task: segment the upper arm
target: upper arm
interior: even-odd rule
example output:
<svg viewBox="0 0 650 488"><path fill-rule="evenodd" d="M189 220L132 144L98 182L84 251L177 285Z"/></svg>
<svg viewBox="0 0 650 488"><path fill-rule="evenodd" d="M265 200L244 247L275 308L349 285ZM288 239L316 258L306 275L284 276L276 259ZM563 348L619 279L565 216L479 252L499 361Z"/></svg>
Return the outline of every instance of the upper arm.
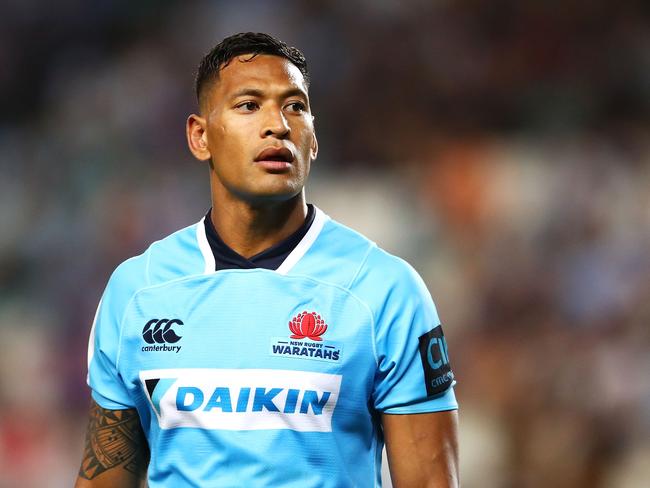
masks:
<svg viewBox="0 0 650 488"><path fill-rule="evenodd" d="M132 488L138 488L144 486L149 456L149 449L140 422L137 410L133 409L117 410L104 409L92 400L83 457L75 488L109 488L113 487Z"/></svg>
<svg viewBox="0 0 650 488"><path fill-rule="evenodd" d="M458 460L458 418L456 409L442 412L400 415L383 414L382 419L392 483L395 488L413 488L417 487L444 488L455 488L459 486Z"/></svg>
<svg viewBox="0 0 650 488"><path fill-rule="evenodd" d="M88 350L88 383L92 390L92 400L83 459L76 484L76 488L93 487L140 487L145 476L149 455L148 447L135 405L118 367L121 322L129 301L139 287L143 286L141 259L134 258L120 265L112 275L100 302L91 331Z"/></svg>
<svg viewBox="0 0 650 488"><path fill-rule="evenodd" d="M378 250L368 256L367 264L355 282L355 291L369 303L375 320L375 341L377 360L371 403L372 407L381 413L391 473L395 487L454 487L458 485L457 460L457 404L453 389L455 381L441 324L434 302L422 279L411 266Z"/></svg>
<svg viewBox="0 0 650 488"><path fill-rule="evenodd" d="M434 302L422 279L410 265L379 250L375 250L368 258L365 266L354 284L353 291L367 303L372 313L374 324L373 337L377 363L371 400L373 409L388 414L411 414L450 410L458 407L453 391L454 376L451 368L446 342Z"/></svg>
<svg viewBox="0 0 650 488"><path fill-rule="evenodd" d="M121 264L112 275L101 298L91 330L88 351L88 383L92 390L93 399L104 408L118 410L133 408L135 404L123 379L119 367L120 340L122 323L129 303L135 294L144 284L141 258L133 258Z"/></svg>

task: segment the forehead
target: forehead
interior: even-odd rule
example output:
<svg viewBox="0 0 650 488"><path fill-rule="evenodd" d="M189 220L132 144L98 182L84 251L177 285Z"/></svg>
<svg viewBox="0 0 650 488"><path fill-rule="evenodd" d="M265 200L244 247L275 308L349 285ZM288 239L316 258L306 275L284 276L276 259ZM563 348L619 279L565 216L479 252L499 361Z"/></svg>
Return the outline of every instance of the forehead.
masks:
<svg viewBox="0 0 650 488"><path fill-rule="evenodd" d="M285 58L273 55L252 55L248 54L234 57L228 64L220 70L218 79L212 88L210 97L226 98L231 94L244 88L255 88L263 91L284 90L298 88L307 93L307 89L303 75L295 65Z"/></svg>

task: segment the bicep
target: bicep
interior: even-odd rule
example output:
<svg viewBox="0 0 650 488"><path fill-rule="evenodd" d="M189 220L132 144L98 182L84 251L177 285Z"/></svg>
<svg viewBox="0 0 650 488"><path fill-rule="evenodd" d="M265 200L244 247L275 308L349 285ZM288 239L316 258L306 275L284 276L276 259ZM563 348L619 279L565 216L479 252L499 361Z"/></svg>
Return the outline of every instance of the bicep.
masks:
<svg viewBox="0 0 650 488"><path fill-rule="evenodd" d="M430 487L441 488L454 488L459 486L458 465L458 418L456 410L440 412L398 415L382 414L382 420L390 471L394 488Z"/></svg>
<svg viewBox="0 0 650 488"><path fill-rule="evenodd" d="M84 451L82 462L75 488L92 488L115 487L139 488L144 485L149 457L149 449L140 422L139 416L136 409L114 410L104 409L93 400L91 406Z"/></svg>

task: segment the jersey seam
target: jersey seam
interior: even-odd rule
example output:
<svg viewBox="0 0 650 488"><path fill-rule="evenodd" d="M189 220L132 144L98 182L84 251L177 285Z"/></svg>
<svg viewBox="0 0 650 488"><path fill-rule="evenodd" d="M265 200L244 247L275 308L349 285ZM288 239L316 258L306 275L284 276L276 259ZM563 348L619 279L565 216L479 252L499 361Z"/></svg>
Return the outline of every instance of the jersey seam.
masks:
<svg viewBox="0 0 650 488"><path fill-rule="evenodd" d="M285 275L279 275L273 270L268 270L264 268L254 268L250 269L224 269L208 275L201 273L196 273L149 285L138 288L133 294L134 295L146 290L162 287L174 283L199 278L209 279L214 277L232 273L243 273L258 272L271 273L280 277L295 278L305 278L312 281L335 287L348 293L369 309L368 305L352 291L348 288L340 284L316 278L310 275L294 273Z"/></svg>
<svg viewBox="0 0 650 488"><path fill-rule="evenodd" d="M374 360L377 367L378 361L375 342L375 319L371 309L368 304L350 289L339 284L315 278L311 276L299 274L277 275L274 271L261 268L256 268L252 270L236 270L232 269L219 271L208 275L202 274L197 274L189 275L159 283L138 288L133 294L127 303L120 324L120 333L118 345L118 352L116 360L116 369L117 369L121 355L123 328L124 320L129 309L137 295L142 292L162 287L179 282L185 281L198 278L209 279L216 276L220 276L220 273L265 272L288 278L298 278L307 279L313 282L324 284L328 286L332 286L345 292L355 299L367 312L370 318L371 323L372 347Z"/></svg>
<svg viewBox="0 0 650 488"><path fill-rule="evenodd" d="M454 406L450 405L444 405L439 407L424 410L412 409L412 410L405 407L404 411L398 412L393 412L387 411L391 409L381 411L382 414L393 415L408 415L422 413L432 413L448 411L452 411L459 410L459 405ZM393 409L398 409L404 407L393 407ZM417 403L413 405L418 405Z"/></svg>
<svg viewBox="0 0 650 488"><path fill-rule="evenodd" d="M145 270L145 278L147 285L150 285L150 271L151 251L151 247L159 241L156 241L151 245L147 251L147 258Z"/></svg>
<svg viewBox="0 0 650 488"><path fill-rule="evenodd" d="M118 347L115 366L117 372L119 373L119 362L121 357L124 322L128 311L135 297L139 291L150 286L149 266L151 255L151 248L160 241L156 241L150 245L146 252L147 258L144 275L147 285L147 286L138 288L133 292L127 303L121 316L119 326Z"/></svg>
<svg viewBox="0 0 650 488"><path fill-rule="evenodd" d="M351 288L354 283L358 277L370 254L370 253L376 245L377 244L371 243L370 243L366 252L362 259L362 260L358 268L347 286L347 288Z"/></svg>
<svg viewBox="0 0 650 488"><path fill-rule="evenodd" d="M352 287L359 276L363 267L364 267L372 251L378 247L375 243L371 243L368 248L363 258L361 263L347 287L350 293L354 295L351 290ZM371 307L363 301L368 309L371 315L372 320L371 339L371 343L373 354L375 360L375 364L378 366L379 364L376 341L376 321Z"/></svg>

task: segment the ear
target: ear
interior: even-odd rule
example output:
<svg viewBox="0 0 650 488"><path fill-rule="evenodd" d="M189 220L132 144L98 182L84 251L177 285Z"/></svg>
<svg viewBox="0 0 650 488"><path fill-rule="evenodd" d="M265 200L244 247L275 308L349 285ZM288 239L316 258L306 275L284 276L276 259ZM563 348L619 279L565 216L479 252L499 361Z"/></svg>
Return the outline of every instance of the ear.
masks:
<svg viewBox="0 0 650 488"><path fill-rule="evenodd" d="M313 161L317 158L318 148L318 143L317 138L315 132L312 135L312 141L310 149L311 160Z"/></svg>
<svg viewBox="0 0 650 488"><path fill-rule="evenodd" d="M186 124L186 135L189 149L196 158L201 161L209 160L211 156L207 142L206 120L203 118L195 114L191 114L188 118Z"/></svg>

